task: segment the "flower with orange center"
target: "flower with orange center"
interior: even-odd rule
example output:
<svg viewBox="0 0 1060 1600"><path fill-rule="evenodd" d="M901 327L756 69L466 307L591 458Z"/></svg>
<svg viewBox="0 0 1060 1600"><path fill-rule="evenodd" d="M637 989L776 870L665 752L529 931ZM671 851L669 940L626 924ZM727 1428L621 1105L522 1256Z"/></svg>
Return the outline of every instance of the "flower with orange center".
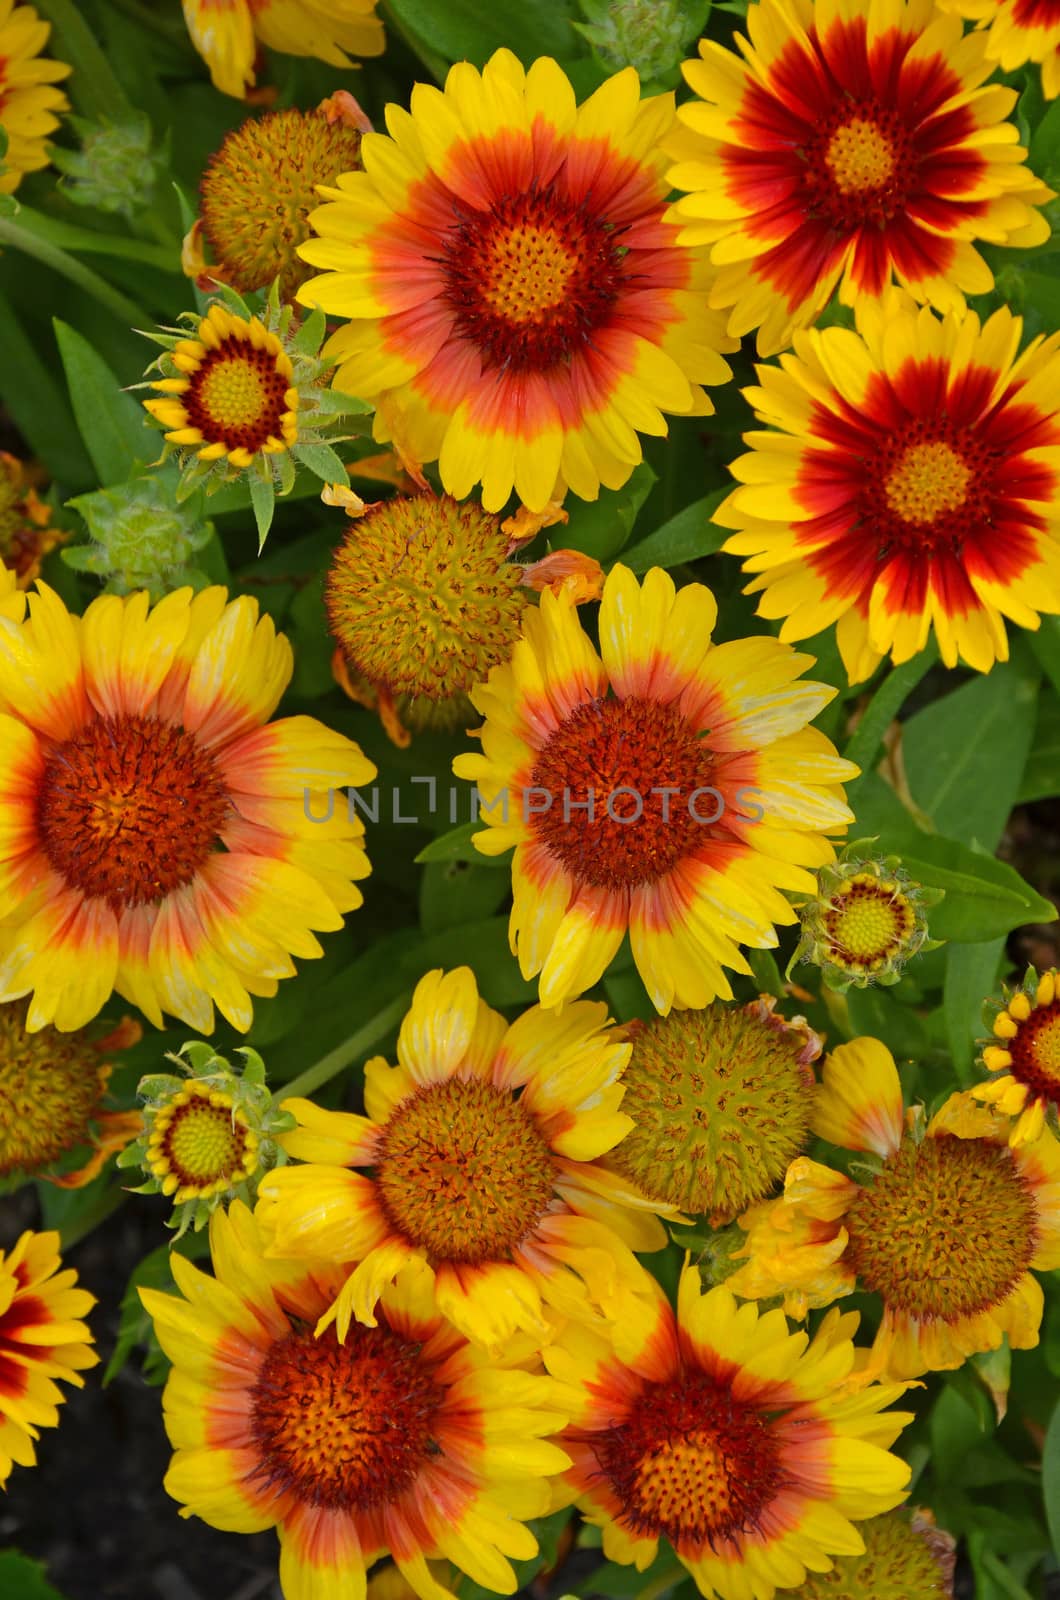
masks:
<svg viewBox="0 0 1060 1600"><path fill-rule="evenodd" d="M51 525L51 510L41 500L30 482L25 464L6 452L0 451L0 560L14 574L19 588L26 589L40 574L42 562L51 551L69 538L69 534Z"/></svg>
<svg viewBox="0 0 1060 1600"><path fill-rule="evenodd" d="M979 29L985 30L987 58L1002 72L1012 72L1029 62L1040 66L1042 91L1046 99L1054 99L1060 91L1060 3L1056 0L939 0L940 9L976 22Z"/></svg>
<svg viewBox="0 0 1060 1600"><path fill-rule="evenodd" d="M0 1250L0 1489L4 1487L14 1465L31 1466L36 1462L34 1444L40 1428L58 1425L58 1407L65 1397L57 1385L59 1381L83 1387L82 1371L97 1364L99 1358L91 1348L92 1334L83 1319L96 1302L87 1291L75 1287L78 1275L72 1270L60 1271L59 1234L24 1232L11 1251Z"/></svg>
<svg viewBox="0 0 1060 1600"><path fill-rule="evenodd" d="M737 529L724 548L743 557L763 617L784 618L780 638L797 641L836 623L838 644L851 682L868 677L885 655L900 664L924 648L933 629L944 661L985 671L1009 655L1004 619L1035 630L1041 613L1060 612L1060 334L1034 340L1017 356L1022 322L1003 307L982 324L974 313L938 318L896 290L879 305L858 306L856 331L834 328L795 335L795 353L781 358L780 367L758 367L761 387L745 391L766 431L745 435L752 450L730 468L741 484L713 515L722 526Z"/></svg>
<svg viewBox="0 0 1060 1600"><path fill-rule="evenodd" d="M40 57L51 32L51 23L41 19L33 5L15 5L13 0L0 0L0 120L8 141L0 165L0 194L13 194L25 174L45 168L49 161L47 137L59 127L59 115L69 110L69 102L64 92L54 86L72 71L68 64Z"/></svg>
<svg viewBox="0 0 1060 1600"><path fill-rule="evenodd" d="M107 1158L137 1137L143 1125L139 1112L103 1109L112 1066L100 1057L135 1043L142 1034L139 1025L127 1018L102 1039L81 1031L63 1034L49 1027L30 1034L25 1027L27 1007L24 1001L0 1006L0 1185L42 1175L61 1187L82 1187L98 1174ZM51 1171L57 1164L68 1169L71 1156L87 1147L91 1153L76 1170Z"/></svg>
<svg viewBox="0 0 1060 1600"><path fill-rule="evenodd" d="M544 1438L567 1420L556 1404L557 1385L532 1370L533 1346L527 1338L510 1341L502 1356L487 1359L441 1316L424 1273L408 1267L383 1291L372 1327L355 1324L342 1344L331 1327L316 1337L312 1330L342 1282L342 1270L324 1261L267 1260L257 1222L238 1202L228 1214L217 1212L210 1224L214 1279L174 1252L172 1270L184 1298L140 1290L163 1349L175 1364L164 1397L167 1431L176 1450L165 1488L191 1514L228 1531L257 1532L275 1525L281 1541L280 1580L285 1600L333 1600L365 1593L365 1568L388 1551L421 1600L453 1600L427 1566L427 1557L446 1559L486 1588L513 1594L517 1583L507 1557L531 1558L538 1544L524 1522L549 1508L547 1477L569 1464L567 1455Z"/></svg>
<svg viewBox="0 0 1060 1600"><path fill-rule="evenodd" d="M711 591L693 583L677 593L668 573L653 567L641 587L627 568L616 564L606 579L599 616L600 657L582 630L571 594L543 594L539 611L528 611L510 663L496 667L470 697L487 722L479 732L484 753L462 755L453 763L456 774L475 781L488 826L472 837L480 852L494 856L515 845L510 938L525 978L540 974L541 1004L556 1006L597 982L629 931L636 964L657 1009L700 1007L732 992L722 967L751 972L737 945L775 947L775 925L794 922L796 914L779 889L815 892L813 869L835 858L828 834L843 831L851 817L839 784L858 773L809 722L837 691L798 677L814 661L767 636L711 645L717 610Z"/></svg>
<svg viewBox="0 0 1060 1600"><path fill-rule="evenodd" d="M305 260L326 271L299 290L300 301L351 321L324 348L338 363L336 387L378 403L375 438L393 441L409 461L438 461L443 487L461 500L481 481L485 508L499 511L513 491L535 512L563 494L565 485L586 500L626 482L642 455L638 433L666 434L663 412L706 415L713 409L699 385L724 382L731 374L718 351L735 348L706 304L706 257L679 242L679 225L666 221L666 160L659 143L675 122L671 96L642 100L632 67L612 78L578 108L570 82L554 61L541 57L526 71L508 50L499 50L480 73L465 61L451 68L444 90L417 84L409 112L388 107L389 137L371 132L362 141L363 172L344 175L311 220L320 237L300 249Z"/></svg>
<svg viewBox="0 0 1060 1600"><path fill-rule="evenodd" d="M571 1326L542 1351L546 1367L562 1384L572 1423L559 1440L573 1461L562 1481L587 1518L603 1529L603 1550L610 1560L647 1569L665 1537L707 1600L773 1600L775 1589L799 1586L809 1571L828 1569L830 1556L856 1555L865 1548L855 1522L888 1511L904 1498L910 1467L888 1451L911 1414L882 1410L905 1391L903 1383L870 1384L854 1374L856 1315L828 1314L811 1342L806 1332L790 1333L783 1313L740 1306L724 1285L703 1293L697 1268L686 1265L680 1280L676 1315L651 1279L607 1337L595 1330Z"/></svg>
<svg viewBox="0 0 1060 1600"><path fill-rule="evenodd" d="M385 45L383 25L375 13L375 0L183 0L184 16L192 42L208 66L214 86L222 92L243 99L255 82L256 59L260 46L291 55L314 57L338 68L352 66L349 56L370 57L381 55Z"/></svg>
<svg viewBox="0 0 1060 1600"><path fill-rule="evenodd" d="M735 36L743 59L713 41L700 41L701 60L685 64L685 76L698 98L679 110L686 129L673 150L684 158L670 177L686 194L674 208L690 243L709 246L717 273L710 304L729 309L728 331L739 337L757 327L760 354L779 352L824 308L837 284L844 305L876 300L894 280L939 310L963 310L966 296L990 292L995 279L973 241L1024 248L1045 242L1050 226L1037 208L1053 196L1027 169L1014 126L1004 120L1015 105L1017 90L982 86L994 69L983 35L963 37L960 19L941 14L932 0L896 0L880 11L861 0L815 5L809 0L762 0L747 10L748 39Z"/></svg>
<svg viewBox="0 0 1060 1600"><path fill-rule="evenodd" d="M100 596L78 619L41 583L25 623L0 620L0 1001L34 994L25 1025L32 1033L49 1023L66 1032L88 1023L115 990L161 1027L164 1010L210 1033L216 1004L234 1026L245 1030L252 1020L252 995L271 996L294 969L291 957L323 953L312 930L335 930L363 897L353 881L368 875L361 821L339 805L322 821L329 788L371 781L376 772L354 743L307 716L268 722L292 674L292 649L248 596L229 603L225 589L177 590L151 609L146 593Z"/></svg>
<svg viewBox="0 0 1060 1600"><path fill-rule="evenodd" d="M497 1350L519 1329L547 1336L543 1303L568 1316L591 1318L612 1307L622 1284L644 1275L631 1250L653 1251L667 1242L656 1212L671 1213L673 1206L648 1200L598 1161L633 1125L619 1109L630 1047L609 1031L605 1006L582 1001L553 1016L535 1006L511 1024L481 1001L470 969L434 973L420 981L398 1039L396 1067L377 1057L365 1066L365 1117L325 1110L304 1099L285 1100L300 1129L278 1139L287 1152L308 1165L284 1167L263 1179L258 1214L272 1241L269 1251L283 1257L307 1254L356 1265L317 1331L336 1323L344 1341L352 1317L371 1327L380 1295L407 1261L427 1263L439 1309L468 1337Z"/></svg>
<svg viewBox="0 0 1060 1600"><path fill-rule="evenodd" d="M749 1236L742 1253L748 1260L726 1283L735 1293L752 1299L784 1294L787 1312L797 1316L860 1288L881 1296L884 1316L874 1345L873 1366L900 1378L959 1367L969 1355L998 1348L1006 1335L1012 1349L1037 1345L1044 1296L1034 1272L1060 1267L1060 1145L1048 1131L1015 1149L1009 1147L1009 1119L964 1093L954 1093L925 1126L921 1107L903 1116L902 1091L894 1061L884 1044L866 1037L838 1047L827 1060L813 1118L815 1133L834 1144L878 1158L858 1165L859 1181L802 1156L789 1167L783 1198L754 1207L739 1222Z"/></svg>
<svg viewBox="0 0 1060 1600"><path fill-rule="evenodd" d="M1040 974L1030 968L1022 986L1009 996L1002 1007L991 1003L993 1040L983 1049L982 1063L993 1075L989 1081L969 1090L974 1097L995 1107L1000 1113L1015 1118L1009 1140L1015 1147L1037 1140L1048 1115L1055 1129L1060 1101L1060 975L1055 968Z"/></svg>

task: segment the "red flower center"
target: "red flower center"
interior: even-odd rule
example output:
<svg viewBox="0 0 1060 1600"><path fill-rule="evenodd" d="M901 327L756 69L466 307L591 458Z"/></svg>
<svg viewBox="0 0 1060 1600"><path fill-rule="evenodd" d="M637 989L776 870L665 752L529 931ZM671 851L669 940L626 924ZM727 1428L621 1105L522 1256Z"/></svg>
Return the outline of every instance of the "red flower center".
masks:
<svg viewBox="0 0 1060 1600"><path fill-rule="evenodd" d="M822 921L829 945L827 957L841 965L870 973L885 964L888 958L901 953L916 926L915 914L909 902L893 883L882 882L867 872L850 879L836 891L823 915Z"/></svg>
<svg viewBox="0 0 1060 1600"><path fill-rule="evenodd" d="M399 1105L384 1127L376 1157L376 1176L383 1207L396 1229L412 1242L427 1249L433 1259L473 1263L509 1259L512 1251L533 1229L554 1198L555 1169L550 1149L532 1117L511 1094L477 1078L454 1078L419 1090Z"/></svg>
<svg viewBox="0 0 1060 1600"><path fill-rule="evenodd" d="M156 1171L163 1165L177 1181L179 1189L203 1189L240 1181L246 1174L243 1157L248 1149L245 1123L233 1116L232 1102L226 1094L216 1096L222 1103L215 1105L207 1095L198 1094L176 1106L166 1126L154 1160Z"/></svg>
<svg viewBox="0 0 1060 1600"><path fill-rule="evenodd" d="M1012 1292L1032 1257L1037 1229L1037 1210L1033 1194L1009 1150L984 1139L961 1139L944 1134L917 1142L907 1137L870 1184L862 1189L844 1219L849 1235L848 1256L864 1287L881 1295L886 1303L919 1319L954 1320L996 1307Z"/></svg>
<svg viewBox="0 0 1060 1600"><path fill-rule="evenodd" d="M624 1423L586 1439L623 1509L623 1523L643 1537L665 1536L679 1552L732 1539L755 1528L762 1513L782 1484L781 1453L765 1419L754 1407L737 1398L729 1387L703 1373L691 1373L673 1383L648 1386L638 1397L635 1409Z"/></svg>
<svg viewBox="0 0 1060 1600"><path fill-rule="evenodd" d="M539 837L578 883L615 890L658 881L679 861L714 838L724 811L724 797L711 785L718 766L707 744L674 706L636 697L598 700L579 705L553 733L540 752L521 802Z"/></svg>
<svg viewBox="0 0 1060 1600"><path fill-rule="evenodd" d="M310 1328L297 1327L268 1351L251 1395L251 1430L262 1455L257 1474L278 1492L293 1492L301 1501L332 1510L363 1511L391 1503L411 1486L427 1461L441 1452L430 1432L444 1395L435 1381L433 1365L422 1357L422 1346L398 1335L387 1326L370 1328L354 1322L341 1346L331 1326L317 1339Z"/></svg>
<svg viewBox="0 0 1060 1600"><path fill-rule="evenodd" d="M200 366L189 378L189 388L182 397L190 426L200 430L206 443L223 443L228 449L244 448L254 454L271 438L283 440L282 416L289 409L284 398L291 382L277 369L275 356L254 346L248 339L231 336L223 339L217 349L209 350Z"/></svg>
<svg viewBox="0 0 1060 1600"><path fill-rule="evenodd" d="M858 512L863 528L874 541L881 561L899 552L948 551L959 556L966 540L993 522L993 478L1000 455L971 428L954 426L945 415L919 420L895 431L865 464L858 497Z"/></svg>
<svg viewBox="0 0 1060 1600"><path fill-rule="evenodd" d="M544 371L558 365L591 341L593 333L606 321L625 282L617 230L597 215L587 203L573 204L550 188L502 198L487 212L472 212L447 232L441 243L447 299L455 314L457 332L477 348L484 368L521 372Z"/></svg>
<svg viewBox="0 0 1060 1600"><path fill-rule="evenodd" d="M38 795L38 823L42 848L52 866L67 882L87 896L107 899L114 911L155 902L191 882L214 848L229 810L228 794L212 757L186 731L150 716L98 717L73 738L55 747L46 761Z"/></svg>
<svg viewBox="0 0 1060 1600"><path fill-rule="evenodd" d="M1022 1083L1027 1085L1033 1095L1060 1103L1060 1000L1035 1009L1026 1020L1019 1023L1017 1036L1003 1044L1012 1058L1011 1073Z"/></svg>
<svg viewBox="0 0 1060 1600"><path fill-rule="evenodd" d="M803 181L810 213L843 232L867 223L881 226L902 209L915 182L917 163L911 134L895 111L876 100L851 101L846 98L817 128L800 153L804 162Z"/></svg>

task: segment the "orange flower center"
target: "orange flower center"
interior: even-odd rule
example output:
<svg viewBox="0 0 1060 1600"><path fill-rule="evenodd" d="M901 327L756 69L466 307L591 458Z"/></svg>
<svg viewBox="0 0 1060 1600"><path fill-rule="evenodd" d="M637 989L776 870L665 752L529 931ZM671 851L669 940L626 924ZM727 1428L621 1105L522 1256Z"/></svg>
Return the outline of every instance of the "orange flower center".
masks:
<svg viewBox="0 0 1060 1600"><path fill-rule="evenodd" d="M30 1035L25 1031L26 1001L0 1006L0 1178L16 1171L28 1174L50 1166L64 1155L91 1140L91 1121L99 1111L106 1075L97 1054L81 1031L63 1034L50 1027Z"/></svg>
<svg viewBox="0 0 1060 1600"><path fill-rule="evenodd" d="M1012 1057L1011 1073L1021 1082L1027 1085L1033 1095L1060 1102L1060 1000L1048 1005L1036 1008L1026 1020L1019 1023L1017 1036L1003 1044Z"/></svg>
<svg viewBox="0 0 1060 1600"><path fill-rule="evenodd" d="M862 972L876 970L901 951L915 929L916 919L912 906L895 884L882 881L871 874L859 874L838 888L823 916L823 926L829 945L826 958L839 965Z"/></svg>
<svg viewBox="0 0 1060 1600"><path fill-rule="evenodd" d="M679 1553L735 1537L754 1526L782 1481L779 1449L765 1418L751 1405L737 1398L728 1386L700 1373L693 1373L666 1385L650 1385L640 1394L627 1420L603 1433L585 1437L623 1510L622 1524L644 1537L666 1536Z"/></svg>
<svg viewBox="0 0 1060 1600"><path fill-rule="evenodd" d="M874 120L855 117L835 130L828 143L825 159L839 190L844 194L880 189L893 174L896 165L893 142Z"/></svg>
<svg viewBox="0 0 1060 1600"><path fill-rule="evenodd" d="M801 171L808 212L842 233L864 225L883 226L901 210L914 181L917 164L911 134L896 111L874 99L852 102L845 95L829 116L825 116L801 151Z"/></svg>
<svg viewBox="0 0 1060 1600"><path fill-rule="evenodd" d="M385 1126L378 1146L376 1177L384 1210L397 1230L436 1260L479 1262L509 1259L512 1252L531 1232L554 1198L554 1168L550 1149L532 1117L511 1094L477 1078L454 1078L420 1089L397 1107Z"/></svg>
<svg viewBox="0 0 1060 1600"><path fill-rule="evenodd" d="M97 717L78 734L51 750L39 785L38 818L42 847L53 868L72 886L87 896L105 898L115 911L155 902L191 882L216 845L229 810L227 793L212 757L184 730L150 716Z"/></svg>
<svg viewBox="0 0 1060 1600"><path fill-rule="evenodd" d="M887 501L896 514L909 523L934 523L940 514L957 510L965 503L972 472L959 453L943 441L938 440L908 447L885 480L884 491Z"/></svg>
<svg viewBox="0 0 1060 1600"><path fill-rule="evenodd" d="M278 369L274 355L233 334L207 353L199 368L189 378L189 388L181 398L191 426L200 430L206 443L223 443L228 449L243 448L254 454L271 439L283 440L282 416L288 409L285 398L290 380Z"/></svg>
<svg viewBox="0 0 1060 1600"><path fill-rule="evenodd" d="M916 1318L952 1321L996 1307L1011 1293L1029 1264L1035 1247L1038 1215L1034 1195L1010 1151L987 1140L940 1135L918 1142L907 1136L869 1186L863 1188L844 1219L849 1235L849 1258L865 1288L880 1294L887 1304Z"/></svg>
<svg viewBox="0 0 1060 1600"><path fill-rule="evenodd" d="M262 1458L256 1473L275 1493L288 1492L304 1503L334 1511L366 1511L389 1504L409 1489L424 1466L441 1452L430 1431L445 1394L435 1381L433 1365L423 1358L421 1344L403 1338L386 1326L370 1328L354 1322L341 1346L331 1326L317 1339L310 1329L296 1329L272 1346L265 1358L251 1396L251 1429Z"/></svg>
<svg viewBox="0 0 1060 1600"><path fill-rule="evenodd" d="M712 785L717 763L705 742L674 706L632 696L626 699L600 699L579 705L552 734L540 752L521 803L538 836L578 883L616 890L658 881L679 861L717 836L717 824L724 821L724 798Z"/></svg>
<svg viewBox="0 0 1060 1600"><path fill-rule="evenodd" d="M250 1134L243 1116L236 1111L230 1097L221 1093L203 1094L189 1088L177 1097L170 1110L161 1112L155 1123L156 1143L153 1139L149 1159L152 1172L161 1179L171 1175L177 1180L178 1191L205 1192L227 1187L245 1177L248 1157L256 1146L256 1139Z"/></svg>
<svg viewBox="0 0 1060 1600"><path fill-rule="evenodd" d="M446 299L455 314L457 332L475 347L485 368L512 371L547 371L590 343L594 334L607 320L624 285L623 256L614 227L585 204L574 205L552 187L502 199L489 212L473 212L445 233L441 243Z"/></svg>

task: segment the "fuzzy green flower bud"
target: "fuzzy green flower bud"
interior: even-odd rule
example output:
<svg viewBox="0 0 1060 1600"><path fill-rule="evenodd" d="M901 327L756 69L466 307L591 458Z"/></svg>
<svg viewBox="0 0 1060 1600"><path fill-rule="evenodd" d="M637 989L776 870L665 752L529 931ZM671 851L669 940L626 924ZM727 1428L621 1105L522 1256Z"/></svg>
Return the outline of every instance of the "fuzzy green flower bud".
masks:
<svg viewBox="0 0 1060 1600"><path fill-rule="evenodd" d="M156 477L139 477L117 488L101 489L66 502L82 516L93 542L64 550L61 558L75 570L93 573L105 580L106 591L123 595L139 589L147 589L154 600L186 583L199 588L207 583L206 575L190 564L191 558L211 540L213 525L202 520L198 503L175 504L171 485Z"/></svg>
<svg viewBox="0 0 1060 1600"><path fill-rule="evenodd" d="M785 975L802 962L818 966L828 987L837 992L877 984L889 986L898 982L906 965L918 953L939 947L942 941L929 939L926 911L943 899L943 891L921 887L902 869L899 856L876 858L869 854L873 839L852 842L837 862L818 871L818 895L800 908L801 938Z"/></svg>
<svg viewBox="0 0 1060 1600"><path fill-rule="evenodd" d="M592 45L602 65L611 73L629 66L635 67L643 84L654 84L675 79L689 43L702 31L709 9L709 4L689 4L687 0L582 0L582 8L589 22L572 24Z"/></svg>
<svg viewBox="0 0 1060 1600"><path fill-rule="evenodd" d="M167 1056L185 1076L157 1074L142 1078L137 1092L143 1104L144 1132L117 1158L119 1167L141 1167L148 1180L132 1192L171 1195L175 1207L169 1225L178 1229L178 1238L190 1227L200 1230L213 1210L238 1198L251 1206L260 1177L286 1160L276 1136L296 1127L293 1117L274 1108L261 1057L249 1047L237 1051L245 1060L241 1073L205 1042L190 1041L177 1054Z"/></svg>
<svg viewBox="0 0 1060 1600"><path fill-rule="evenodd" d="M61 187L67 198L78 205L131 218L151 204L165 158L151 151L152 132L149 120L145 115L136 115L119 123L103 118L98 124L75 116L68 119L81 141L81 151L52 150L52 160L65 176Z"/></svg>

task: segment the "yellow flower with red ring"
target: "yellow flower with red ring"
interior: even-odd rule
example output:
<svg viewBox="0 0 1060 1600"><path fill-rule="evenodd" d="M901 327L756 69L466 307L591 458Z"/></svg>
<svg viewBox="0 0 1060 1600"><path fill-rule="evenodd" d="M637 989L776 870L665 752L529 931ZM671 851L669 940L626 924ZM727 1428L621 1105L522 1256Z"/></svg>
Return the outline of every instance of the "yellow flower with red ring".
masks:
<svg viewBox="0 0 1060 1600"><path fill-rule="evenodd" d="M363 898L354 882L368 874L361 821L340 805L323 821L325 790L370 781L376 772L354 743L307 716L268 723L292 675L292 648L249 596L230 601L224 588L178 589L151 608L147 593L99 596L79 618L41 583L23 623L0 616L0 1001L33 995L25 1026L76 1029L92 1019L115 990L160 1027L166 1010L203 1033L213 1030L215 1003L234 1027L250 1027L253 995L270 996L295 969L291 958L323 953L314 931L335 930Z"/></svg>
<svg viewBox="0 0 1060 1600"><path fill-rule="evenodd" d="M345 1282L318 1329L335 1325L343 1342L354 1320L372 1327L381 1293L409 1261L427 1264L438 1308L468 1337L496 1351L520 1330L547 1337L546 1306L563 1316L597 1320L615 1304L622 1285L644 1274L631 1251L654 1251L667 1243L657 1212L674 1215L674 1206L650 1200L600 1161L633 1126L620 1109L630 1045L613 1034L604 1005L582 1001L558 1016L534 1006L511 1024L481 1001L472 971L464 967L447 974L435 970L420 981L399 1035L396 1067L377 1057L365 1066L365 1116L325 1110L307 1100L287 1099L280 1108L294 1114L300 1127L277 1141L298 1161L263 1178L257 1214L277 1256L319 1255L344 1265Z"/></svg>
<svg viewBox="0 0 1060 1600"><path fill-rule="evenodd" d="M460 500L480 481L485 509L498 511L514 492L535 512L570 489L586 500L624 484L642 457L639 434L665 435L664 413L705 415L713 410L700 385L723 383L731 374L719 351L736 348L705 301L709 275L705 253L681 243L679 224L666 220L668 186L662 142L676 122L672 95L642 99L632 67L609 79L579 108L569 79L550 57L524 68L509 50L498 50L480 72L465 61L452 67L443 90L417 84L409 110L387 107L388 135L369 133L361 143L364 171L343 174L310 220L320 237L300 247L303 258L324 272L298 290L302 303L349 320L324 349L337 362L336 387L378 404L374 437L394 444L410 463L438 460L443 487Z"/></svg>
<svg viewBox="0 0 1060 1600"><path fill-rule="evenodd" d="M372 57L383 53L385 43L383 25L375 13L375 0L183 0L184 16L192 42L208 66L214 86L222 92L243 99L255 82L255 62L260 46L296 56L311 56L340 68L352 66L349 55Z"/></svg>
<svg viewBox="0 0 1060 1600"><path fill-rule="evenodd" d="M165 1487L184 1509L220 1529L250 1533L276 1527L281 1543L280 1580L285 1600L333 1600L365 1593L365 1568L388 1552L420 1600L453 1600L438 1581L434 1558L444 1559L488 1589L513 1594L517 1582L509 1560L533 1558L538 1544L524 1523L549 1509L548 1477L567 1466L570 1458L547 1438L566 1423L558 1386L541 1373L531 1339L509 1339L502 1354L487 1358L441 1316L425 1272L409 1266L382 1290L373 1325L354 1324L341 1344L332 1326L316 1337L312 1330L342 1284L343 1269L321 1260L286 1261L266 1258L259 1226L240 1202L210 1220L213 1278L174 1252L172 1266L180 1297L141 1289L141 1298L173 1367L163 1398L167 1431L175 1450Z"/></svg>
<svg viewBox="0 0 1060 1600"><path fill-rule="evenodd" d="M900 1378L959 1367L969 1355L999 1348L1004 1337L1015 1350L1037 1345L1044 1297L1035 1273L1060 1267L1060 1145L1048 1131L1014 1149L1009 1145L1010 1120L966 1093L954 1093L925 1125L921 1107L903 1114L902 1088L893 1059L883 1043L867 1037L839 1046L827 1059L816 1103L814 1130L821 1138L876 1159L855 1166L856 1179L802 1156L789 1167L782 1198L753 1207L739 1223L749 1236L741 1254L748 1259L726 1283L738 1295L758 1299L783 1294L788 1314L800 1316L858 1288L880 1295L884 1314L873 1348L872 1367Z"/></svg>
<svg viewBox="0 0 1060 1600"><path fill-rule="evenodd" d="M58 1386L59 1381L83 1387L82 1371L99 1363L89 1329L83 1319L95 1303L94 1296L76 1286L77 1273L61 1269L58 1232L26 1232L9 1251L0 1251L0 1489L4 1487L14 1465L31 1466L36 1462L34 1444L40 1429L58 1424L58 1407L65 1398Z"/></svg>
<svg viewBox="0 0 1060 1600"><path fill-rule="evenodd" d="M851 682L867 678L886 655L898 665L922 650L933 632L945 663L985 671L1008 656L1005 620L1037 630L1041 613L1060 612L1060 333L1034 339L1018 354L1022 322L1003 306L983 324L975 313L938 317L895 290L879 304L858 304L855 330L832 328L795 334L795 352L757 370L761 386L744 392L768 430L745 435L752 450L731 465L741 484L713 515L723 526L737 529L724 548L742 557L763 617L784 619L780 638L797 641L836 623L838 644Z"/></svg>
<svg viewBox="0 0 1060 1600"><path fill-rule="evenodd" d="M939 0L940 8L976 23L985 34L987 58L1002 72L1010 73L1029 62L1040 66L1042 92L1046 99L1054 99L1060 91L1060 11L1051 0Z"/></svg>
<svg viewBox="0 0 1060 1600"><path fill-rule="evenodd" d="M713 41L700 41L700 60L685 64L685 75L696 96L678 112L685 127L672 149L681 159L670 175L675 186L688 192L673 208L689 243L709 247L716 276L709 302L728 311L728 332L739 337L757 328L759 354L773 354L789 345L793 330L812 324L837 288L843 305L877 301L894 281L941 311L963 311L966 296L990 292L995 280L974 242L1028 249L1049 238L1049 224L1038 208L1054 196L1026 167L1015 126L1005 120L1016 104L1017 90L984 83L994 69L983 35L962 36L960 19L943 14L932 0L762 0L747 9L748 38L736 35L740 56Z"/></svg>
<svg viewBox="0 0 1060 1600"><path fill-rule="evenodd" d="M510 664L498 665L470 697L487 721L479 731L483 752L458 756L453 771L476 783L487 827L472 837L483 854L496 855L515 845L510 941L525 978L540 975L540 1003L556 1007L597 982L628 932L638 970L658 1011L701 1006L733 993L723 968L751 972L739 945L769 949L777 944L775 925L797 920L781 890L815 893L813 870L835 859L829 835L842 832L852 818L840 785L858 773L809 722L837 691L799 676L814 660L767 636L711 645L717 610L711 591L696 583L677 591L667 572L653 567L640 585L629 570L617 564L606 578L599 615L599 656L581 627L572 595L543 593L540 609L527 612Z"/></svg>
<svg viewBox="0 0 1060 1600"><path fill-rule="evenodd" d="M698 1270L686 1264L679 1286L676 1315L652 1279L629 1301L609 1337L597 1330L570 1325L542 1353L547 1368L562 1384L572 1423L559 1439L573 1463L564 1476L565 1493L603 1533L603 1552L612 1561L649 1568L665 1537L706 1600L772 1600L777 1588L797 1588L811 1572L829 1571L832 1556L859 1555L865 1548L856 1523L896 1507L905 1497L910 1467L888 1451L911 1414L884 1410L907 1387L900 1382L871 1383L855 1367L857 1314L829 1313L814 1336L790 1332L784 1313L739 1304L725 1285L703 1293Z"/></svg>
<svg viewBox="0 0 1060 1600"><path fill-rule="evenodd" d="M1022 985L1006 998L1004 1005L991 1004L993 1040L982 1049L982 1064L993 1074L987 1083L976 1085L969 1091L974 1097L995 1107L1002 1114L1012 1118L1010 1141L1015 1147L1036 1141L1048 1119L1055 1130L1060 1099L1060 973L1054 968L1040 974L1031 968Z"/></svg>

